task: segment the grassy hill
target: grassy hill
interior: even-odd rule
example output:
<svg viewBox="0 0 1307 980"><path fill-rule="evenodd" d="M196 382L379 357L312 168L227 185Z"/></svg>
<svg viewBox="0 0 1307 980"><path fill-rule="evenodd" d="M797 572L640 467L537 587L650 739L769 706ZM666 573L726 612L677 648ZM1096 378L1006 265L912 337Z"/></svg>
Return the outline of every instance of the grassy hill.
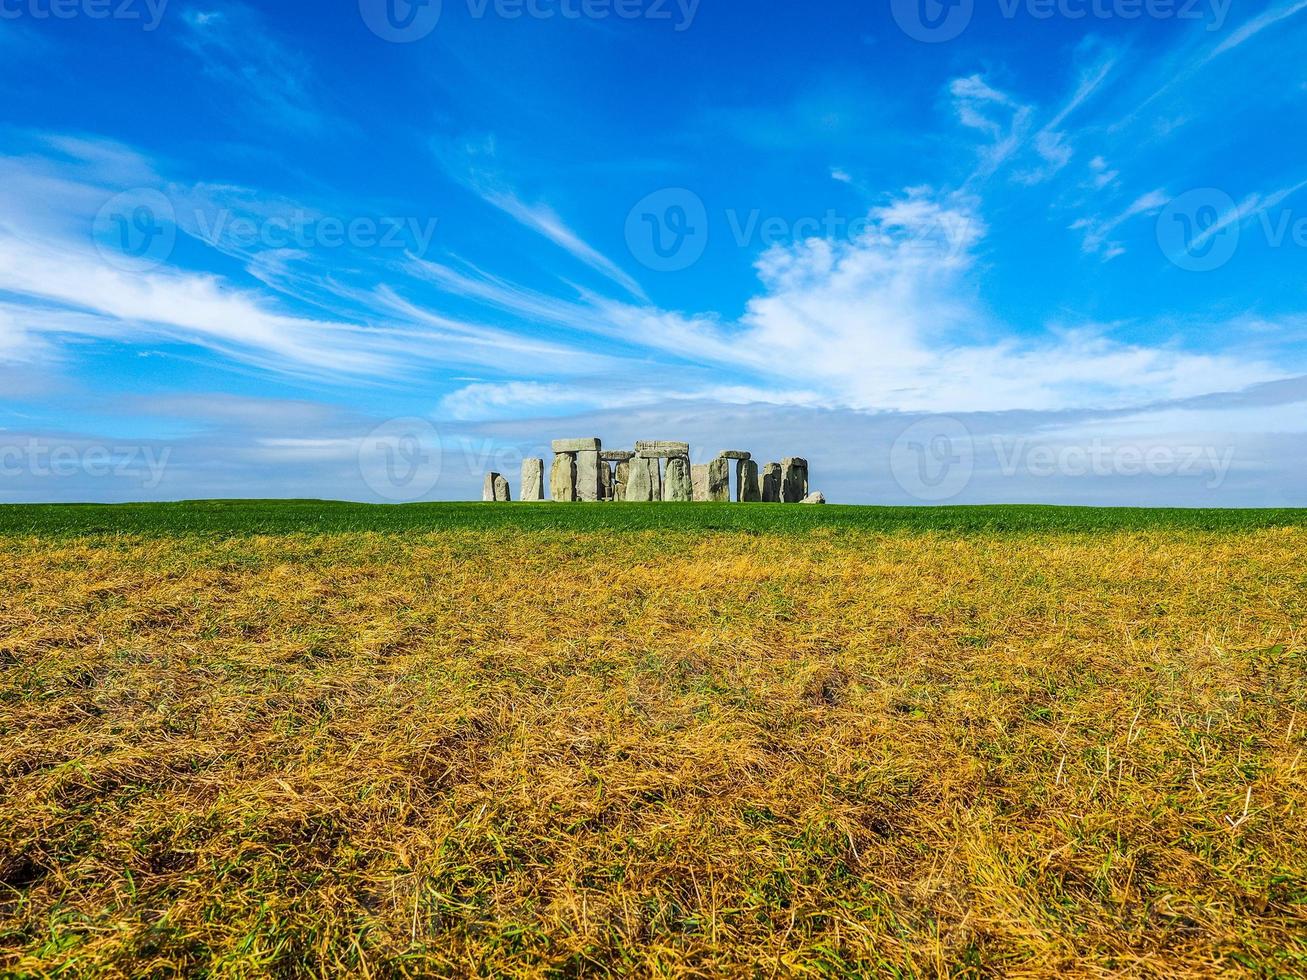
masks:
<svg viewBox="0 0 1307 980"><path fill-rule="evenodd" d="M892 509L747 505L424 505L388 508L303 501L0 509L0 975L677 975L1307 974L1307 529L1302 511L1164 511L1027 508Z"/></svg>

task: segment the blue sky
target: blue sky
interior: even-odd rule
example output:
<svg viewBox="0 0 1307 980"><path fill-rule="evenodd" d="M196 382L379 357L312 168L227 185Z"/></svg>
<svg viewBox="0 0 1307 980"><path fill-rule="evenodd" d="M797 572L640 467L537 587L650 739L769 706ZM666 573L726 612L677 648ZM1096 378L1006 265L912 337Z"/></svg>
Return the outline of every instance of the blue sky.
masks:
<svg viewBox="0 0 1307 980"><path fill-rule="evenodd" d="M345 4L207 4L173 0L0 0L0 485L0 500L110 500L289 495L386 500L476 498L486 468L509 474L556 437L598 435L614 449L640 438L690 439L700 460L725 447L810 458L814 488L854 503L991 502L1307 506L1307 0L983 0L742 4L710 0L366 0Z"/></svg>

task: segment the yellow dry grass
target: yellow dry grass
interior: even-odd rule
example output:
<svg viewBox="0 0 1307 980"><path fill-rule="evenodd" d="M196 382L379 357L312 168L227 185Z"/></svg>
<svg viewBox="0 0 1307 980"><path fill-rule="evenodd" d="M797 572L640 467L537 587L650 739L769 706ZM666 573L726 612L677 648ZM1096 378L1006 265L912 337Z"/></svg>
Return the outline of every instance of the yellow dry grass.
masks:
<svg viewBox="0 0 1307 980"><path fill-rule="evenodd" d="M10 975L506 974L525 975L1197 975L1232 970L1283 976L1307 975L1307 657L1304 653L1307 531L1292 528L1236 534L1180 532L981 536L817 531L806 535L479 531L212 539L7 539L0 562L0 971Z"/></svg>

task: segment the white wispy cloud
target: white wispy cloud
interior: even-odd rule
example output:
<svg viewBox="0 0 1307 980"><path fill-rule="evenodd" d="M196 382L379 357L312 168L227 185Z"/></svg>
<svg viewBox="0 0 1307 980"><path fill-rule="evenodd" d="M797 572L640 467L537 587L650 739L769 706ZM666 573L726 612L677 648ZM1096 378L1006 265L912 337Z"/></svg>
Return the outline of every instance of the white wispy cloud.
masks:
<svg viewBox="0 0 1307 980"><path fill-rule="evenodd" d="M1268 28L1307 9L1307 0L1293 0L1291 2L1273 7L1248 21L1232 32L1230 36L1214 48L1207 57L1208 61L1242 45Z"/></svg>
<svg viewBox="0 0 1307 980"><path fill-rule="evenodd" d="M1125 253L1125 248L1120 242L1111 239L1112 233L1129 220L1140 215L1157 213L1171 200L1171 195L1163 189L1155 189L1137 197L1122 210L1107 218L1089 217L1078 219L1069 228L1082 232L1082 251L1087 254L1098 254L1106 261Z"/></svg>
<svg viewBox="0 0 1307 980"><path fill-rule="evenodd" d="M306 60L276 38L258 13L243 4L226 4L210 10L190 9L181 16L184 29L178 39L200 62L205 75L236 93L233 103L244 108L246 115L261 123L307 131L318 131L326 124L326 115L314 94L313 74Z"/></svg>
<svg viewBox="0 0 1307 980"><path fill-rule="evenodd" d="M524 202L512 191L482 190L481 195L485 201L506 213L525 226L537 232L584 263L602 274L639 299L648 300L638 282L618 266L583 240L547 205L539 203L531 204Z"/></svg>

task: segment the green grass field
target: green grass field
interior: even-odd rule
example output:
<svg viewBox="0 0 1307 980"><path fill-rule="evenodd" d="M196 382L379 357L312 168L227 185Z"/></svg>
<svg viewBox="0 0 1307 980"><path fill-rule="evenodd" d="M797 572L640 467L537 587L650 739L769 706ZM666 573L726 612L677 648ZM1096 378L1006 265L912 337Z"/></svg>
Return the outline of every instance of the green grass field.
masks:
<svg viewBox="0 0 1307 980"><path fill-rule="evenodd" d="M817 529L843 529L867 532L1026 533L1192 529L1198 531L1234 531L1307 526L1307 510L1276 509L1250 510L1110 508L1071 508L1042 506L886 507L689 504L623 504L587 505L447 503L383 506L310 500L274 501L255 500L113 505L0 505L0 534L72 535L118 533L149 536L375 532L386 533L447 529L493 529L609 531L675 530L795 533Z"/></svg>
<svg viewBox="0 0 1307 980"><path fill-rule="evenodd" d="M0 976L511 975L544 976L1307 976L1307 512L996 508L900 509L747 505L429 505L385 507L301 501L0 508Z"/></svg>

